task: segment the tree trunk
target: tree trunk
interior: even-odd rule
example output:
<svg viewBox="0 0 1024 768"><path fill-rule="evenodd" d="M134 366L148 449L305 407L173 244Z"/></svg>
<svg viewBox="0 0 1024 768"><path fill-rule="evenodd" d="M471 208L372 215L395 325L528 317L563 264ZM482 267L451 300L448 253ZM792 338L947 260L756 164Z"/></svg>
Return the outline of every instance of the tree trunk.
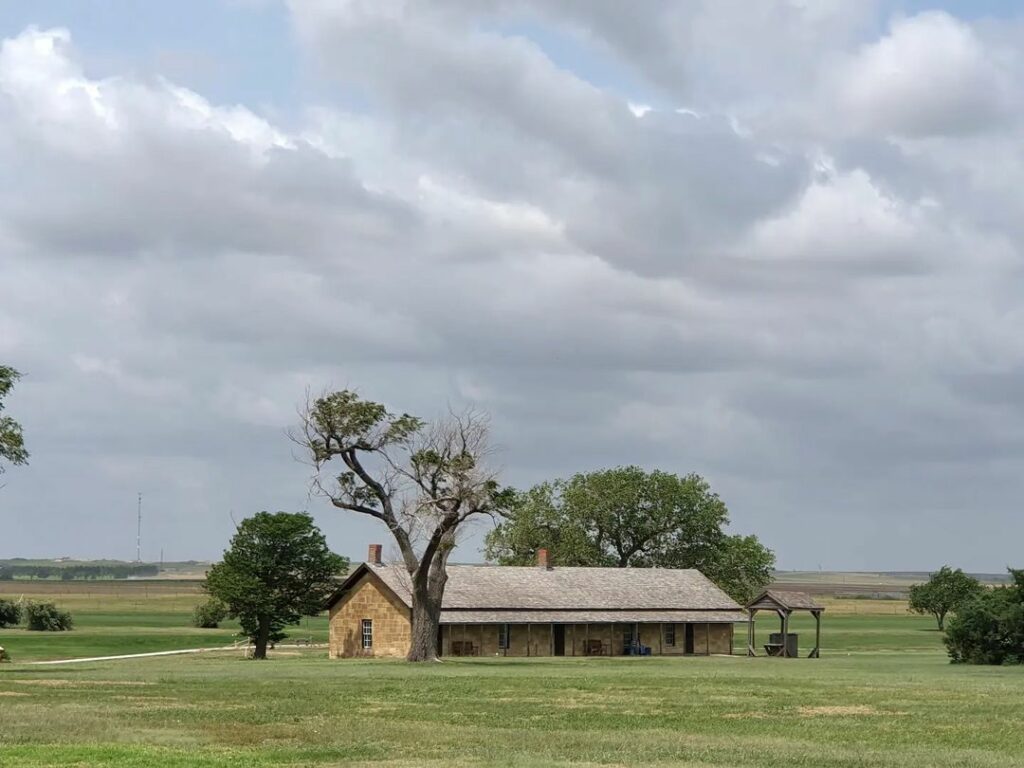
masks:
<svg viewBox="0 0 1024 768"><path fill-rule="evenodd" d="M944 631L944 626L945 612L941 612L936 615L938 626L939 631Z"/></svg>
<svg viewBox="0 0 1024 768"><path fill-rule="evenodd" d="M437 661L437 642L440 613L440 601L433 601L425 591L418 599L415 595L413 601L411 638L410 649L406 659L411 662Z"/></svg>
<svg viewBox="0 0 1024 768"><path fill-rule="evenodd" d="M407 661L437 661L437 641L441 608L444 590L447 580L447 559L452 547L450 541L441 546L428 563L422 563L412 576L412 621L410 649L407 657Z"/></svg>
<svg viewBox="0 0 1024 768"><path fill-rule="evenodd" d="M266 659L268 645L270 632L270 622L268 617L259 617L253 656L254 659Z"/></svg>

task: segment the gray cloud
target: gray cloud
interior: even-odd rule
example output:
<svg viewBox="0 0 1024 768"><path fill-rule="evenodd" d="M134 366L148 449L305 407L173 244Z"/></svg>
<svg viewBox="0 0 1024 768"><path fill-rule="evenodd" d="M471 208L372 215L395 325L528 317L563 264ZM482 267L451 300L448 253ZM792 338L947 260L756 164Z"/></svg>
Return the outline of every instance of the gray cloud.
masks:
<svg viewBox="0 0 1024 768"><path fill-rule="evenodd" d="M652 4L641 13L618 3L422 3L295 3L295 34L325 98L283 125L242 106L218 105L169 81L95 77L83 69L66 32L27 30L5 42L0 58L0 160L19 181L0 194L0 357L27 372L10 406L32 442L33 466L7 474L0 513L17 521L0 554L130 555L134 491L144 490L153 523L146 541L173 557L216 555L235 517L262 508L314 508L338 550L355 555L382 532L307 498L306 473L284 435L307 388L354 385L400 409L432 416L451 404L475 403L491 412L506 481L519 484L627 461L706 474L731 507L737 530L759 532L791 567L927 568L946 562L994 570L1015 557L1024 421L1014 389L1022 371L1020 182L1019 40L1001 30L935 13L887 19L870 3L716 3ZM531 25L553 29L630 70L647 89L640 101L555 63L551 52L521 31ZM355 88L367 105L357 113L340 105ZM977 530L992 540L968 545Z"/></svg>

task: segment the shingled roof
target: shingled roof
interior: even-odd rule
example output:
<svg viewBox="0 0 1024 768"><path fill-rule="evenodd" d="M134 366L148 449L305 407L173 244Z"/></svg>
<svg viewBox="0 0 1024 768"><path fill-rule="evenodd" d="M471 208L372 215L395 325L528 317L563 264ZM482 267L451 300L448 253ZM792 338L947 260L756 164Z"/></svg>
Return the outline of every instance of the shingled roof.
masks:
<svg viewBox="0 0 1024 768"><path fill-rule="evenodd" d="M450 565L442 608L442 623L513 622L527 620L539 622L674 621L746 621L741 607L699 571L689 569L557 567L462 565ZM332 600L332 604L367 571L378 577L405 605L411 605L409 576L401 566L366 563L355 572Z"/></svg>
<svg viewBox="0 0 1024 768"><path fill-rule="evenodd" d="M824 607L806 592L785 590L767 589L747 605L747 608L771 608L773 603L786 610L797 610L824 611Z"/></svg>

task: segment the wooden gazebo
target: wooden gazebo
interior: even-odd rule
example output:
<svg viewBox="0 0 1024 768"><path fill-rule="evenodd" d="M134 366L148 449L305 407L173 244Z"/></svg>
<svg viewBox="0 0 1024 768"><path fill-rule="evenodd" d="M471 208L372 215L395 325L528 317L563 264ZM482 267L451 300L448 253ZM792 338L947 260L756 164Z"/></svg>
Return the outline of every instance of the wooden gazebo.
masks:
<svg viewBox="0 0 1024 768"><path fill-rule="evenodd" d="M775 612L780 619L782 642L778 654L786 658L797 654L790 654L789 631L789 618L794 611L808 611L814 616L816 627L814 649L808 654L808 658L820 658L821 615L826 609L805 592L773 590L769 589L763 592L746 606L749 615L747 656L756 656L755 616L758 611L766 610ZM766 650L772 650L769 646Z"/></svg>

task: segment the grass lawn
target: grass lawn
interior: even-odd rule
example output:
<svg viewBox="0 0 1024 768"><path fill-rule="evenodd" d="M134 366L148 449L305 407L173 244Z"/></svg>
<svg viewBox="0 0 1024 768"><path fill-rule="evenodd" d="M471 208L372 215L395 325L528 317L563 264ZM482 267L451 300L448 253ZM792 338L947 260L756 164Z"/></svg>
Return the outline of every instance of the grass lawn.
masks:
<svg viewBox="0 0 1024 768"><path fill-rule="evenodd" d="M17 661L27 661L141 653L188 648L217 647L228 645L237 640L237 622L226 622L218 629L197 629L190 625L193 607L205 597L196 581L36 582L22 581L0 582L0 597L53 602L73 613L74 631L64 633L29 632L23 629L0 629L0 643ZM327 618L317 617L302 621L301 625L288 631L295 637L311 637L318 642L327 642Z"/></svg>
<svg viewBox="0 0 1024 768"><path fill-rule="evenodd" d="M332 765L447 766L669 765L678 766L938 766L959 767L1024 766L1024 669L949 666L932 620L906 615L899 604L836 600L824 617L824 658L791 660L744 657L599 659L465 659L418 667L390 661L328 661L323 650L281 651L268 662L245 661L234 652L49 667L17 663L0 667L0 766L328 766ZM139 639L164 633L192 645L185 598L143 601L135 607L115 597L90 609L78 605L79 629L66 635L0 636L19 661L32 656L91 655L102 641L130 653ZM775 622L758 621L759 636L766 639ZM808 637L809 625L801 620L794 628ZM44 646L64 643L59 652Z"/></svg>

